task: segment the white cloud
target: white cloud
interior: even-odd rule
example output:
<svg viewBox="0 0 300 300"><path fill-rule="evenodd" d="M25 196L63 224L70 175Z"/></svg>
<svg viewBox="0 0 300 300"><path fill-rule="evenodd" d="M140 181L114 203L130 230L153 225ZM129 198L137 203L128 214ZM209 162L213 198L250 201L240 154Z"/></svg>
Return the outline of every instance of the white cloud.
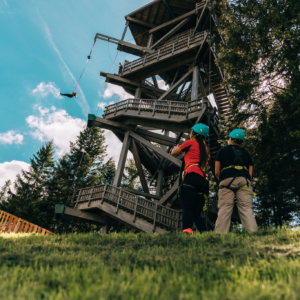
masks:
<svg viewBox="0 0 300 300"><path fill-rule="evenodd" d="M53 108L52 106L51 110L38 107L39 112L38 116L31 115L26 118L26 121L30 127L35 130L30 133L34 136L33 137L41 141L47 141L52 140L57 148L57 155L61 156L70 151L70 141L74 142L79 134L86 126L86 122L79 118L74 118L69 115L65 110Z"/></svg>
<svg viewBox="0 0 300 300"><path fill-rule="evenodd" d="M122 87L108 83L104 92L103 97L104 99L110 98L115 95L121 99L119 100L132 99L133 97L133 96L125 91Z"/></svg>
<svg viewBox="0 0 300 300"><path fill-rule="evenodd" d="M21 170L29 170L30 166L30 164L26 163L27 162L12 160L14 161L8 162L0 163L0 187L2 187L7 180L11 180L12 184L15 181L16 177L16 175L21 173ZM12 191L13 190L13 186L11 186Z"/></svg>
<svg viewBox="0 0 300 300"><path fill-rule="evenodd" d="M0 133L0 143L3 144L14 144L12 143L18 144L22 144L24 136L20 134L17 134L15 131L11 130L4 133Z"/></svg>
<svg viewBox="0 0 300 300"><path fill-rule="evenodd" d="M165 81L161 79L162 80L157 80L158 84L158 86L160 89L167 90L169 89L169 85L166 85Z"/></svg>
<svg viewBox="0 0 300 300"><path fill-rule="evenodd" d="M8 5L7 0L4 0L4 4L8 7L10 6Z"/></svg>
<svg viewBox="0 0 300 300"><path fill-rule="evenodd" d="M107 104L103 102L99 102L101 103L98 103L98 108L102 109L103 111L104 109Z"/></svg>
<svg viewBox="0 0 300 300"><path fill-rule="evenodd" d="M77 82L77 81L64 60L54 41L48 26L44 19L39 15L42 22L44 26L44 30L46 34L46 36L53 49L57 54L63 66L67 72L72 81L75 86ZM90 112L90 108L88 104L84 94L79 85L77 88L78 97L77 98L73 98L81 108L82 111L85 116Z"/></svg>
<svg viewBox="0 0 300 300"><path fill-rule="evenodd" d="M49 95L50 94L54 96L54 97L58 99L62 99L64 97L60 96L60 90L56 87L55 83L51 82L50 82L46 84L45 82L41 82L32 92L32 94L39 96L43 98Z"/></svg>

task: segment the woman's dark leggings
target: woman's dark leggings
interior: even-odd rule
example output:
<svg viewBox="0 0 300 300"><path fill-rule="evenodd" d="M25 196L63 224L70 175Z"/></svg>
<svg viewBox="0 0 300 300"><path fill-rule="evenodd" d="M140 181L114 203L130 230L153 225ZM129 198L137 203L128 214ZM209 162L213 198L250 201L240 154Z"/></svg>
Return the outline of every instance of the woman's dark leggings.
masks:
<svg viewBox="0 0 300 300"><path fill-rule="evenodd" d="M181 189L181 196L180 194L182 208L183 212L183 229L192 228L193 226L193 222L195 222L197 229L202 232L207 230L205 221L201 216L202 211L205 204L205 200L204 196L198 193L203 193L207 195L209 190L209 185L208 181L203 178L200 174L194 173L188 173L185 177Z"/></svg>

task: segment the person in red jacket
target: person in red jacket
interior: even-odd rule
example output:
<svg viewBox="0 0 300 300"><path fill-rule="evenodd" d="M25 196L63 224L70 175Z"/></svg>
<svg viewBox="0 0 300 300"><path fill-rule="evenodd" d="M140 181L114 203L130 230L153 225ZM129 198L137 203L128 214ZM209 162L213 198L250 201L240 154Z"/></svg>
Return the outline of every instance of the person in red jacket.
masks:
<svg viewBox="0 0 300 300"><path fill-rule="evenodd" d="M209 128L204 124L199 123L193 127L190 136L190 140L188 140L181 145L174 148L171 154L175 156L182 154L184 155L185 166L183 175L184 177L181 189L181 195L180 195L183 214L183 232L189 234L193 233L192 227L194 221L197 228L200 232L206 231L206 224L201 215L205 204L205 200L208 196L209 188L209 184L206 171L210 157L209 150L205 142L205 140L209 132Z"/></svg>

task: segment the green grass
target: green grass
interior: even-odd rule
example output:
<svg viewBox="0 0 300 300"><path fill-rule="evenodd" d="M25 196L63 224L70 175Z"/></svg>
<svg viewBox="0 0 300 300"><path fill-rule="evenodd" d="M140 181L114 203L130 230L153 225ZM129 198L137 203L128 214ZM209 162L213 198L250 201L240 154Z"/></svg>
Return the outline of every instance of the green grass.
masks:
<svg viewBox="0 0 300 300"><path fill-rule="evenodd" d="M130 234L124 233L104 235L95 234L57 235L52 237L36 236L22 236L0 235L0 299L105 299L240 299L300 299L300 231L280 230L276 231L266 230L251 234L247 232L223 234L208 233L189 236L176 233L162 235L152 234Z"/></svg>

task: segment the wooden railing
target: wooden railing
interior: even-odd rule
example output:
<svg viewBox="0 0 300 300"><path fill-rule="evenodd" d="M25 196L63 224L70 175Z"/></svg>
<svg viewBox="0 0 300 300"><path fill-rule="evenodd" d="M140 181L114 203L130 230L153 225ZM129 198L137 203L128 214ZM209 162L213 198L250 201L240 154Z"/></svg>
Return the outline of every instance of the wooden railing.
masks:
<svg viewBox="0 0 300 300"><path fill-rule="evenodd" d="M35 233L43 235L54 235L52 232L22 219L15 216L4 211L0 210L0 232L11 233Z"/></svg>
<svg viewBox="0 0 300 300"><path fill-rule="evenodd" d="M206 35L210 34L208 31L198 32L194 35L191 34L191 29L185 32L175 36L167 42L160 48L155 51L155 52L151 54L147 54L143 57L139 59L124 64L123 73L130 71L134 68L145 64L152 61L156 61L162 59L168 55L173 54L177 51L185 47L190 48L194 44L204 40Z"/></svg>
<svg viewBox="0 0 300 300"><path fill-rule="evenodd" d="M156 225L164 227L170 230L181 230L182 226L182 211L175 210L158 204L155 202L136 195L114 186L110 185L100 185L79 190L77 198L76 206L80 203L88 202L89 204L95 201L102 201L110 204L116 207L116 217L119 209L124 210L131 214L134 221L138 217L143 218L152 223L154 231Z"/></svg>
<svg viewBox="0 0 300 300"><path fill-rule="evenodd" d="M150 112L153 116L157 113L161 113L166 114L170 117L172 114L181 115L186 115L188 118L188 114L202 109L204 103L210 106L209 101L203 98L187 102L179 101L158 100L148 99L129 99L113 104L106 106L104 113L104 117L111 114L115 114L119 111L128 110L132 110L137 111L139 115L141 112Z"/></svg>

